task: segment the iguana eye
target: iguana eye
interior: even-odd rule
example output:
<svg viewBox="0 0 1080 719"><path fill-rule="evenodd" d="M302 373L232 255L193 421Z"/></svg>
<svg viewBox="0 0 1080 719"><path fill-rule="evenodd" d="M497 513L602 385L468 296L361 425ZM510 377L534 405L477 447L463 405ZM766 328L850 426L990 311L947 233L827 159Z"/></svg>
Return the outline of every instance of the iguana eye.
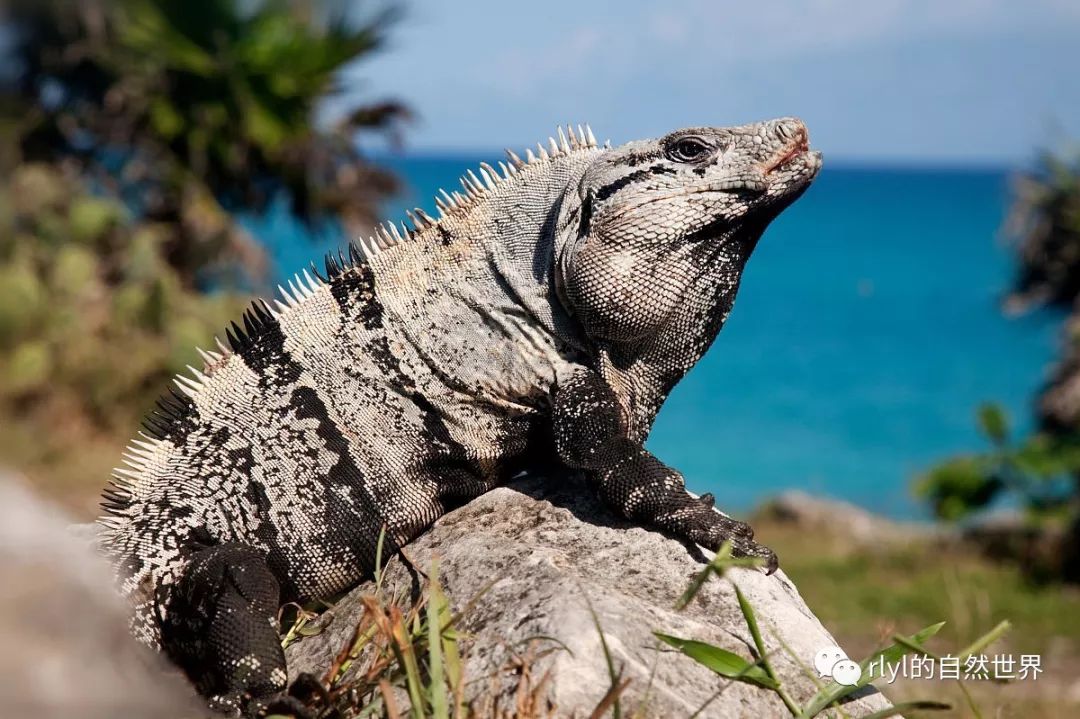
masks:
<svg viewBox="0 0 1080 719"><path fill-rule="evenodd" d="M679 162L687 163L699 161L709 154L712 148L702 140L696 137L684 137L669 145L667 152L670 159Z"/></svg>

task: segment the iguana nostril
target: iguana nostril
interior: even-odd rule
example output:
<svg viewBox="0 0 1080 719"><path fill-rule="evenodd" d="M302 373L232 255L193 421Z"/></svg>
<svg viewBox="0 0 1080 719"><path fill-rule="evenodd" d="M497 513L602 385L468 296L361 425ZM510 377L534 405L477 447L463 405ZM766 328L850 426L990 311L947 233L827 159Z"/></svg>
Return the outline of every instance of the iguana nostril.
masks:
<svg viewBox="0 0 1080 719"><path fill-rule="evenodd" d="M804 144L807 142L807 134L805 126L801 121L794 119L787 119L776 122L774 130L776 135L779 140L786 143L794 141Z"/></svg>

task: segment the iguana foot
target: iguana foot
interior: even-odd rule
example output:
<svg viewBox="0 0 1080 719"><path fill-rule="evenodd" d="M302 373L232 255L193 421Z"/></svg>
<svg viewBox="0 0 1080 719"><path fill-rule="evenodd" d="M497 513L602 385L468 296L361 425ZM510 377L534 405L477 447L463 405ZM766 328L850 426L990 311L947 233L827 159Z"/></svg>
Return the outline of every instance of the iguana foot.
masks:
<svg viewBox="0 0 1080 719"><path fill-rule="evenodd" d="M186 673L200 693L211 698L211 706L219 712L253 714L261 700L278 696L286 687L287 673L276 620L279 603L279 585L268 567L264 553L240 543L224 543L197 549L191 553L184 572L173 587L162 617L162 647L172 660Z"/></svg>
<svg viewBox="0 0 1080 719"><path fill-rule="evenodd" d="M731 543L732 556L758 558L763 560L766 571L771 575L778 567L777 555L770 549L752 540L755 533L749 524L736 520L701 502L700 498L682 502L675 497L673 501L674 507L657 517L656 522L678 536L714 551L718 551L725 542Z"/></svg>

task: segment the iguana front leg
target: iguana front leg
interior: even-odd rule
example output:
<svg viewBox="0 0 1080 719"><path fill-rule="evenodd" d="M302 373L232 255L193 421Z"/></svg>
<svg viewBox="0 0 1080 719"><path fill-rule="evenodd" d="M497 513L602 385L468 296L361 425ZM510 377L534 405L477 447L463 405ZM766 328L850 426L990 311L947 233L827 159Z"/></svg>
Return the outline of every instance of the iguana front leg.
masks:
<svg viewBox="0 0 1080 719"><path fill-rule="evenodd" d="M614 392L595 372L581 367L558 385L553 398L553 428L557 452L566 465L585 470L595 484L602 499L628 519L650 525L710 549L717 550L724 541L730 541L735 556L762 557L770 573L777 568L777 556L769 549L753 541L753 531L749 525L732 519L713 509L711 496L695 497L687 493L682 475L664 464L641 445L629 438L623 410Z"/></svg>

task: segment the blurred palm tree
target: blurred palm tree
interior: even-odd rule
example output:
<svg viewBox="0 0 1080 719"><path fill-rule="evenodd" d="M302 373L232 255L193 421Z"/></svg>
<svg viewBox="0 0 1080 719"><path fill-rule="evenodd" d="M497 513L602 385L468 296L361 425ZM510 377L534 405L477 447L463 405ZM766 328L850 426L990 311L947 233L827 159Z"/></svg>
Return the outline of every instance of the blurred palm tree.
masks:
<svg viewBox="0 0 1080 719"><path fill-rule="evenodd" d="M333 126L317 127L314 116L321 100L341 93L341 70L378 47L394 14L388 8L362 14L356 4L236 0L16 0L6 13L9 70L0 75L0 100L5 141L0 160L6 171L19 162L53 162L90 181L95 191L119 198L140 217L169 228L164 254L188 287L212 270L243 268L250 280L261 273L263 253L233 221L232 210L261 210L282 192L296 215L311 223L339 218L351 233L374 224L380 201L396 188L393 176L366 163L354 143L356 132L374 130L393 133L409 113L395 100L351 107Z"/></svg>
<svg viewBox="0 0 1080 719"><path fill-rule="evenodd" d="M1049 304L1067 308L1072 307L1080 293L1080 153L1062 154L1043 152L1032 169L1016 178L1013 184L1013 206L1005 225L1006 232L1016 243L1019 268L1013 291L1007 301L1007 309L1020 310L1035 305Z"/></svg>

